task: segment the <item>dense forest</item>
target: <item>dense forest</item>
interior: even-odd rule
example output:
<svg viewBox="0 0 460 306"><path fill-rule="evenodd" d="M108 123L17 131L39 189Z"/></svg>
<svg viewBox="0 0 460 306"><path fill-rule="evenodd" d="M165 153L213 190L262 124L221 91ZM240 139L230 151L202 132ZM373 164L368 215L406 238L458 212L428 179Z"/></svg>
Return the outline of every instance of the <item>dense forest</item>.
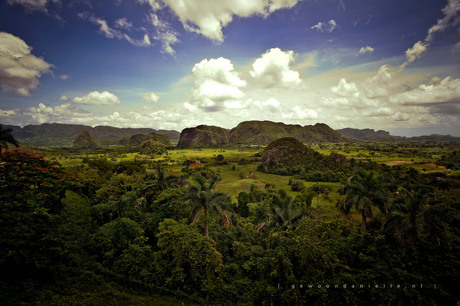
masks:
<svg viewBox="0 0 460 306"><path fill-rule="evenodd" d="M459 149L452 144L446 146L433 171L404 165L389 166L367 158L359 159L349 158L344 151L360 150L348 147L340 154L322 144L313 149L292 138L282 138L265 147L235 148L235 155L230 154L231 149L214 150L212 154L167 148L148 150L141 146L134 154L120 147L92 155L89 148L72 150L29 147L2 151L0 158L0 299L4 305L25 304L153 304L160 300L149 300L149 296L169 297L168 303L210 304L301 305L453 305L460 299L460 204L458 200ZM247 189L228 192L224 189L227 172L250 184ZM384 152L391 144L365 144L369 156ZM408 145L402 153L411 156L427 154L431 147L418 147L415 154ZM273 178L271 182L256 180L255 176ZM247 165L253 167L251 173L244 172ZM195 152L195 157L183 157Z"/></svg>

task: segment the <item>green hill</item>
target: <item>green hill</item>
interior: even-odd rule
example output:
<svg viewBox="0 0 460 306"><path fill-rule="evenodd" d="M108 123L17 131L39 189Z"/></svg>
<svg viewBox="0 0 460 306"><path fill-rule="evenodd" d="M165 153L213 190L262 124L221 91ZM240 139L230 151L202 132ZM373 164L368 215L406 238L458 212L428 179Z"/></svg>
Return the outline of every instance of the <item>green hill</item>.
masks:
<svg viewBox="0 0 460 306"><path fill-rule="evenodd" d="M144 135L146 134L136 134L129 137L126 137L119 141L119 144L124 145L136 146L140 146L143 142L149 141L149 140L161 143L162 144L167 146L171 144L169 139L168 136L160 134L155 132L151 132L151 133Z"/></svg>
<svg viewBox="0 0 460 306"><path fill-rule="evenodd" d="M229 142L229 132L225 129L220 127L214 126L201 125L194 128L187 128L182 131L179 142L177 146L180 148L195 147L213 147L230 143Z"/></svg>
<svg viewBox="0 0 460 306"><path fill-rule="evenodd" d="M215 127L201 126L194 128L187 128L182 131L178 147L198 147L213 146L225 144L246 144L267 145L273 141L285 137L292 137L302 142L337 142L342 141L341 135L325 124L319 123L312 126L291 125L279 122L265 121L245 121L229 131L222 128Z"/></svg>
<svg viewBox="0 0 460 306"><path fill-rule="evenodd" d="M102 145L118 144L120 139L132 136L138 134L143 134L156 133L169 137L170 141L177 142L181 133L174 131L161 130L159 131L149 128L119 128L108 126L98 126L94 127L82 125L63 124L55 123L47 123L39 125L28 125L23 127L15 126L4 126L12 129L13 136L22 144L29 145L50 147L55 146L72 146L75 138L83 131L87 131Z"/></svg>
<svg viewBox="0 0 460 306"><path fill-rule="evenodd" d="M97 148L98 144L95 138L87 131L81 131L74 141L73 146L73 147L78 148Z"/></svg>
<svg viewBox="0 0 460 306"><path fill-rule="evenodd" d="M291 137L284 137L276 140L270 143L265 149L262 156L262 163L263 171L270 173L285 175L293 173L299 173L306 164L319 162L323 157L321 154L306 146L296 139Z"/></svg>

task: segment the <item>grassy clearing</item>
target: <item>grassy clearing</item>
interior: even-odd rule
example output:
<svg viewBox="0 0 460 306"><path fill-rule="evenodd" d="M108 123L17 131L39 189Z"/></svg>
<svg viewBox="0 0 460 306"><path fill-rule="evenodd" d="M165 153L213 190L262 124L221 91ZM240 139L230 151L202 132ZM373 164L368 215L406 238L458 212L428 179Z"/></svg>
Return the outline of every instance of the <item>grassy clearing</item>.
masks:
<svg viewBox="0 0 460 306"><path fill-rule="evenodd" d="M49 159L59 162L64 167L68 167L80 165L84 158L104 158L113 162L133 161L137 160L150 162L163 161L167 175L180 175L186 160L198 163L197 167L204 166L210 161L215 161L218 155L222 155L227 164L209 167L220 174L221 179L216 188L231 195L235 202L238 194L243 191L249 192L252 184L263 190L267 184L274 185L276 189L283 189L290 195L294 197L300 193L292 191L289 185L289 177L265 173L256 170L260 162L247 162L253 157L255 153L263 151L263 147L248 146L240 148L216 148L182 149L169 150L167 155L157 156L149 156L136 153L119 153L113 152L104 154L70 153L48 149L37 149ZM368 144L361 144L353 145L342 143L340 144L315 144L310 147L325 155L335 152L357 160L368 160L391 166L413 167L422 172L442 172L445 167L436 165L436 158L442 156L437 148L428 148L417 151L401 148L394 150L380 151L370 148ZM327 197L321 196L319 200L319 206L325 208L333 208L339 197L338 191L340 183L321 183L331 188L330 192ZM307 188L311 187L315 182L302 181ZM156 169L148 167L147 172L154 173ZM249 177L252 172L256 176L253 178ZM313 202L313 206L316 206L316 197ZM417 153L420 155L408 154L409 153Z"/></svg>

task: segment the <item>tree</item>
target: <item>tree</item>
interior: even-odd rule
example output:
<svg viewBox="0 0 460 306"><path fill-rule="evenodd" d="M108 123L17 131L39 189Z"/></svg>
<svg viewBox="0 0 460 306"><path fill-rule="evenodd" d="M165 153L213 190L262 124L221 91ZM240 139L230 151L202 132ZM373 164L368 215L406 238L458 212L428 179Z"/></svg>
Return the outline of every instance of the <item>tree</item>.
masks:
<svg viewBox="0 0 460 306"><path fill-rule="evenodd" d="M35 156L26 152L15 151L6 151L0 154L0 267L1 271L0 280L7 282L0 284L0 288L16 279L22 280L29 277L40 277L44 280L48 280L62 268L61 264L65 258L65 250L64 239L59 229L62 219L60 215L64 205L62 200L65 196L66 180L59 165L45 160L40 156ZM26 287L22 282L16 289Z"/></svg>
<svg viewBox="0 0 460 306"><path fill-rule="evenodd" d="M222 282L218 275L223 268L222 255L217 251L215 242L207 237L202 237L194 226L188 226L171 219L164 219L159 226L158 240L159 254L159 273L164 281L163 283L166 287L175 289L180 288L185 291L190 292L205 292L210 295L219 289Z"/></svg>
<svg viewBox="0 0 460 306"><path fill-rule="evenodd" d="M271 198L271 202L266 210L267 220L258 224L255 228L256 232L258 233L266 227L284 230L294 225L303 217L308 214L308 207L310 207L313 194L304 191L302 194L298 196L293 201L292 196L279 194L281 197L275 195Z"/></svg>
<svg viewBox="0 0 460 306"><path fill-rule="evenodd" d="M197 175L192 178L192 184L189 188L190 197L189 202L192 206L192 212L191 217L193 218L193 222L197 222L204 214L204 234L207 238L209 235L209 214L212 214L222 216L227 229L229 229L231 225L231 221L226 210L227 207L230 202L230 197L226 194L222 192L216 192L214 189L217 182L214 178L207 180L200 175Z"/></svg>
<svg viewBox="0 0 460 306"><path fill-rule="evenodd" d="M310 187L309 190L313 191L316 195L317 201L317 208L319 204L319 198L321 194L325 194L325 195L329 193L330 192L330 188L324 185L321 185L317 183L316 184Z"/></svg>
<svg viewBox="0 0 460 306"><path fill-rule="evenodd" d="M375 214L375 207L377 207L380 211L386 215L388 214L388 207L389 193L386 187L386 177L377 175L372 171L359 170L359 171L349 178L339 192L346 197L338 201L337 206L340 210L346 214L349 214L353 206L362 215L361 228L361 232L366 233L367 218L374 218Z"/></svg>
<svg viewBox="0 0 460 306"><path fill-rule="evenodd" d="M8 143L12 144L17 147L19 147L19 143L14 137L11 133L13 131L10 129L4 129L3 126L0 125L0 153L1 153L3 148L8 149Z"/></svg>

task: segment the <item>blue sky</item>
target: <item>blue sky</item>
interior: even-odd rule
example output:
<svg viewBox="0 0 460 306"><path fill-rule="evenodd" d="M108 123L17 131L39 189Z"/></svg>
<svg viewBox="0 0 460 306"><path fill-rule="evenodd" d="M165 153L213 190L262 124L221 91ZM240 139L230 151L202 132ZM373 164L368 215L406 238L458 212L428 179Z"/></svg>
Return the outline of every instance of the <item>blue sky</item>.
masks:
<svg viewBox="0 0 460 306"><path fill-rule="evenodd" d="M460 136L460 0L439 1L391 0L258 0L250 1L220 0L115 0L99 1L77 0L0 0L0 122L4 124L26 125L50 122L127 127L148 127L181 130L186 127L207 124L231 128L245 120L268 120L305 125L323 122L336 129L346 127L382 129L406 136L436 133Z"/></svg>

